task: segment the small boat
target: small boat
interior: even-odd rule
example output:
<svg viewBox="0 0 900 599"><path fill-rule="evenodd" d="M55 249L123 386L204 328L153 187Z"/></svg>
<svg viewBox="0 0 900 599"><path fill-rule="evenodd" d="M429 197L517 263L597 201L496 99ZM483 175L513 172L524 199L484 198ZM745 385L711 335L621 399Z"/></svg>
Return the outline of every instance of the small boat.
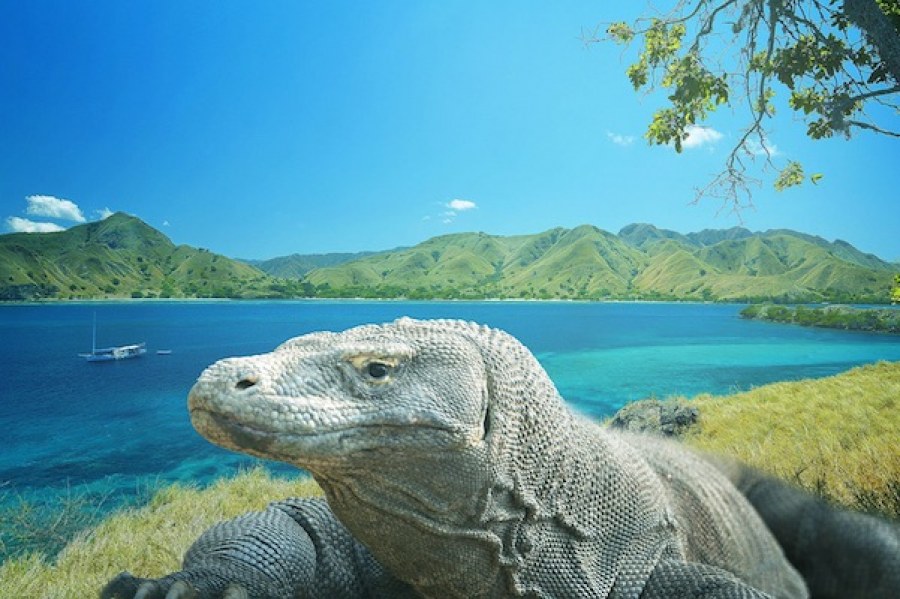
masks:
<svg viewBox="0 0 900 599"><path fill-rule="evenodd" d="M146 347L145 343L134 344L97 349L96 344L96 312L94 316L92 339L92 349L90 353L79 354L79 356L84 358L89 362L99 362L120 360L140 357L146 353Z"/></svg>
<svg viewBox="0 0 900 599"><path fill-rule="evenodd" d="M145 343L126 345L97 349L93 349L90 354L81 354L87 361L93 362L119 360L140 357L146 353Z"/></svg>

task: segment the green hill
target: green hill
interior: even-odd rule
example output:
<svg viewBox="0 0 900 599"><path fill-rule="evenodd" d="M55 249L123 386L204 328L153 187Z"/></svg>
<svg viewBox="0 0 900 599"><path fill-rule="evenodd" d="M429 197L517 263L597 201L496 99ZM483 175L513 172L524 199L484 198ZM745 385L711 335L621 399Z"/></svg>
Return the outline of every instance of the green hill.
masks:
<svg viewBox="0 0 900 599"><path fill-rule="evenodd" d="M332 253L303 255L296 254L265 260L240 260L274 277L283 278L300 278L312 270L319 268L339 265L383 252L360 252L356 253Z"/></svg>
<svg viewBox="0 0 900 599"><path fill-rule="evenodd" d="M703 300L805 302L821 301L858 302L888 302L895 266L841 241L829 242L821 238L784 229L755 234L745 229L709 230L685 235L646 224L628 225L616 235L586 224L572 229L556 228L537 234L504 237L480 233L450 234L429 239L415 246L376 253L295 255L249 264L199 249L174 245L166 236L133 217L119 213L103 221L77 226L63 232L38 234L17 233L0 236L0 299L155 297L350 297L459 298Z"/></svg>
<svg viewBox="0 0 900 599"><path fill-rule="evenodd" d="M46 298L186 297L252 297L264 295L269 291L270 278L258 269L202 249L174 245L166 236L134 217L117 212L106 220L73 227L63 232L35 234L17 233L0 236L0 300L26 300Z"/></svg>
<svg viewBox="0 0 900 599"><path fill-rule="evenodd" d="M467 233L436 237L409 249L371 257L334 267L312 270L306 279L323 295L341 295L467 298L501 297L524 298L597 298L628 293L630 279L647 263L644 254L611 234L590 226L583 226L569 230L556 228L537 235L507 237L492 236L484 233Z"/></svg>
<svg viewBox="0 0 900 599"><path fill-rule="evenodd" d="M320 296L482 298L730 300L887 302L894 266L841 241L832 242L786 229L755 234L740 228L683 235L644 224L626 226L617 236L588 225L570 229L557 228L534 235L501 237L474 232L436 237L416 246L309 271L304 278Z"/></svg>

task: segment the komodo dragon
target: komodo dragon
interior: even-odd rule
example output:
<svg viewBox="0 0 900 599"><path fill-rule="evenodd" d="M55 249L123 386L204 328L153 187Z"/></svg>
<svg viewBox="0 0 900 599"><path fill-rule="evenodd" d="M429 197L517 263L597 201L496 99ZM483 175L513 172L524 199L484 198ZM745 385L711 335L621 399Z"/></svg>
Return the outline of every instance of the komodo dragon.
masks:
<svg viewBox="0 0 900 599"><path fill-rule="evenodd" d="M900 535L896 526L865 516L832 510L778 483L733 465L718 466L674 443L607 430L570 411L533 355L508 333L459 321L418 321L404 318L390 324L361 326L341 333L313 333L288 341L267 355L222 360L204 371L189 395L189 408L194 427L215 444L308 469L324 490L327 499L289 499L212 527L187 551L182 570L155 581L120 573L101 593L102 598L257 598L403 596L454 597L807 597L808 588L758 514L768 519L787 554L798 554L814 596L894 596L900 577ZM750 503L723 471L749 494Z"/></svg>

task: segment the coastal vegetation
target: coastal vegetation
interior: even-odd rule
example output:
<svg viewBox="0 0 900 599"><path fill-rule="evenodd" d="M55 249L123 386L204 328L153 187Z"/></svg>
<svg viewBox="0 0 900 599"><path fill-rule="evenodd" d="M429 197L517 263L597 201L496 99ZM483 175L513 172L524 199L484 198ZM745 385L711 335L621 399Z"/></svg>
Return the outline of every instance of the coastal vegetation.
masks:
<svg viewBox="0 0 900 599"><path fill-rule="evenodd" d="M900 333L900 310L888 309L858 308L849 306L835 305L820 307L794 306L795 307L767 304L748 306L739 313L742 318L819 327L872 332Z"/></svg>
<svg viewBox="0 0 900 599"><path fill-rule="evenodd" d="M683 441L701 450L732 456L846 507L900 519L900 448L895 441L900 435L900 363L878 363L824 379L771 384L753 390L724 397L700 396L688 401L700 410L699 423L687 432ZM273 477L259 468L201 489L177 485L160 489L146 506L120 511L91 530L82 531L56 556L33 552L8 559L0 568L0 586L9 596L46 599L91 596L110 578L125 568L152 577L178 569L183 553L201 531L213 523L249 510L262 508L267 502L285 497L314 495L320 492L313 482L303 476L291 481Z"/></svg>
<svg viewBox="0 0 900 599"><path fill-rule="evenodd" d="M628 225L616 235L586 224L572 229L557 228L537 234L504 237L480 233L461 233L432 238L412 247L374 253L351 254L297 255L248 264L200 249L174 245L166 236L134 217L118 213L104 220L53 233L34 234L18 233L0 236L0 300L139 298L293 298L518 299L736 301L887 303L896 267L850 245L783 229L751 234L747 229L708 230L684 235L645 224Z"/></svg>

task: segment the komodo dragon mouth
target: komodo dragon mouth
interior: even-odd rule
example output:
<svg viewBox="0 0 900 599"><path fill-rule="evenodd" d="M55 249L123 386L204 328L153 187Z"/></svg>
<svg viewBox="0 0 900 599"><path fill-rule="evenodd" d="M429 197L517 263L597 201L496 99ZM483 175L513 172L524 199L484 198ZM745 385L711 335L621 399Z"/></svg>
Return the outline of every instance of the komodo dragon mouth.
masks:
<svg viewBox="0 0 900 599"><path fill-rule="evenodd" d="M307 430L284 430L257 422L251 423L201 407L191 407L190 414L192 423L196 430L212 442L229 449L249 452L260 457L295 462L306 457L340 456L355 451L370 449L383 450L391 445L406 446L411 444L448 446L458 444L460 439L459 432L436 424L419 422L412 426L406 423L375 421L336 427L319 427Z"/></svg>

